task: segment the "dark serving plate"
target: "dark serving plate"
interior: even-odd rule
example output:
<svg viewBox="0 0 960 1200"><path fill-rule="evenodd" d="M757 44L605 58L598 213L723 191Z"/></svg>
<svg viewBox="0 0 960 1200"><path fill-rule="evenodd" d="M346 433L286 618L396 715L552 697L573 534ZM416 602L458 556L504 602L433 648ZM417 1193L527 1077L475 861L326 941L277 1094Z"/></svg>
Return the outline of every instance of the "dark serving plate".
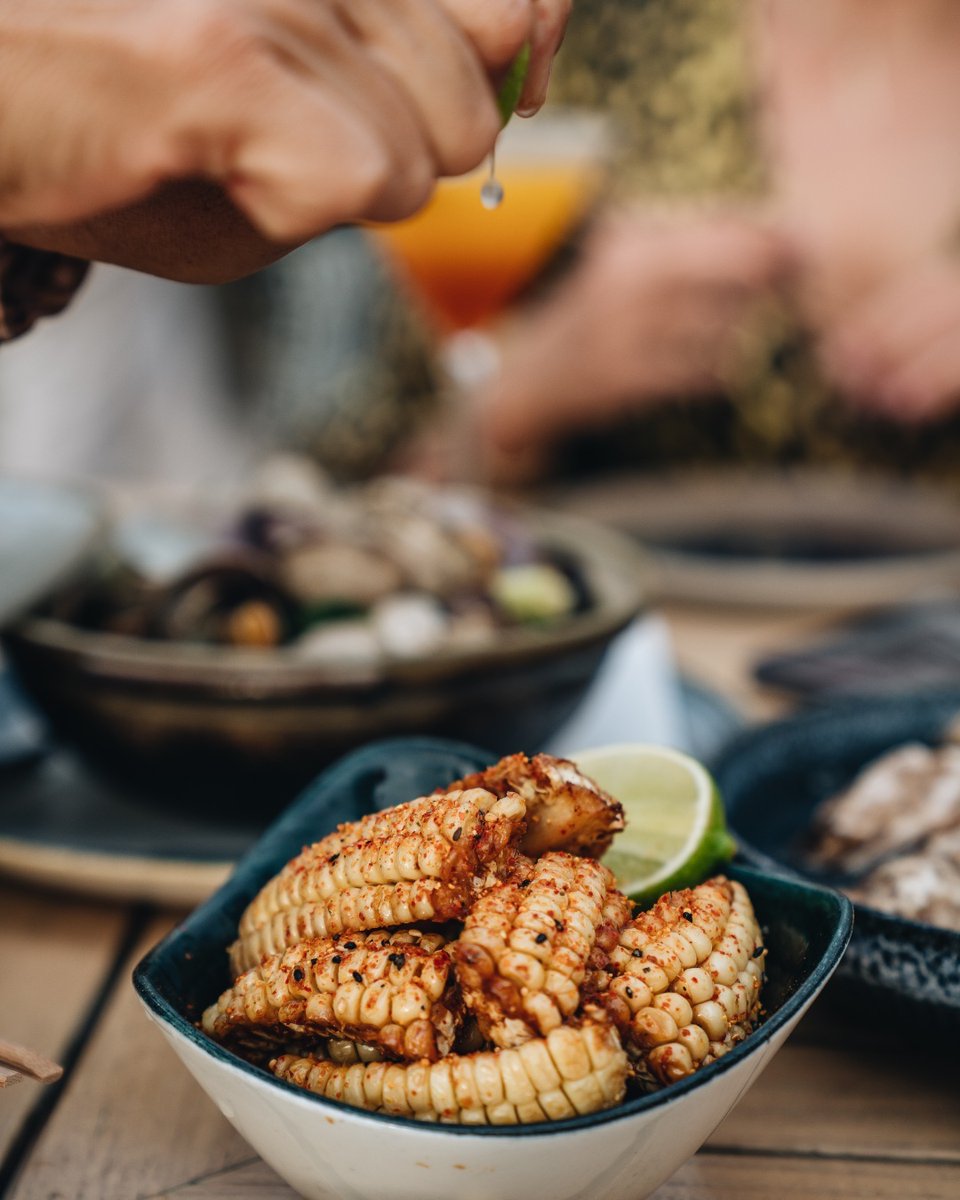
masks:
<svg viewBox="0 0 960 1200"><path fill-rule="evenodd" d="M300 659L290 649L252 650L152 641L89 631L49 618L29 617L5 632L3 647L24 691L50 722L56 737L75 743L114 774L125 773L141 785L168 793L172 783L182 803L274 811L321 769L346 751L378 737L426 733L473 739L503 753L539 748L576 708L613 639L644 606L645 560L628 538L579 518L524 510L523 521L544 548L576 563L593 603L556 626L509 628L491 645L476 649L445 650L417 660L387 659L378 664L314 663Z"/></svg>
<svg viewBox="0 0 960 1200"><path fill-rule="evenodd" d="M960 707L960 692L944 692L933 695L877 699L838 705L747 731L734 739L719 756L714 771L744 858L754 866L840 886L849 880L813 871L803 857L815 807L847 785L863 766L906 741L937 742ZM910 1016L910 1026L928 1031L935 1026L960 1029L960 934L889 914L858 903L851 943L831 986L831 993L864 1019L890 1020Z"/></svg>

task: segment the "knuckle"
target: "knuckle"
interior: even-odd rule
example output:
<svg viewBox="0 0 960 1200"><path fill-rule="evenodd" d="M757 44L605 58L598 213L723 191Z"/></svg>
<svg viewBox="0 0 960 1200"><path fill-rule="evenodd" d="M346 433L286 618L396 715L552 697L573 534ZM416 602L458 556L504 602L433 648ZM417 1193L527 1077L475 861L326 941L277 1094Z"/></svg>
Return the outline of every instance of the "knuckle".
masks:
<svg viewBox="0 0 960 1200"><path fill-rule="evenodd" d="M530 0L488 0L484 7L484 30L480 49L483 56L492 67L504 66L510 62L531 35L533 12Z"/></svg>

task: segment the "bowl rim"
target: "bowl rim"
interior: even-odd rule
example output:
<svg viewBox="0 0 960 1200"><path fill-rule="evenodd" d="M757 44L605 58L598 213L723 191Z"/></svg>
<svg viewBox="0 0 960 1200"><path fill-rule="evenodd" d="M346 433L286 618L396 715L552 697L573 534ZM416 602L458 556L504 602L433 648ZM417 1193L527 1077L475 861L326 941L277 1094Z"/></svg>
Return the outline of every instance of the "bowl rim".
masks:
<svg viewBox="0 0 960 1200"><path fill-rule="evenodd" d="M833 726L837 720L849 716L862 716L866 708L885 713L903 711L903 696L850 696L836 699L819 707L746 728L735 734L723 748L712 766L712 772L725 796L721 777L731 762L755 751L758 745L763 746L783 738L798 736L808 729L816 730ZM956 946L956 951L960 956L960 932L883 910L856 900L850 900L855 914L861 914L878 928L894 936L923 936ZM797 882L839 891L812 872L807 873L791 862L776 857L758 848L737 826L736 812L728 813L731 829L735 835L739 852L746 862L763 874L781 876ZM960 689L940 688L907 699L923 699L933 704L950 702L960 709Z"/></svg>
<svg viewBox="0 0 960 1200"><path fill-rule="evenodd" d="M467 674L487 674L591 647L610 640L645 609L649 587L648 557L631 538L619 531L578 516L519 505L517 512L533 533L581 559L589 581L609 580L592 607L549 628L523 626L501 630L492 645L444 648L425 657L407 658L384 656L368 664L344 660L321 663L299 658L290 645L268 651L152 640L84 629L53 617L29 615L2 631L13 652L53 654L96 681L169 690L184 695L242 699L246 689L255 689L258 703L333 689L369 690L385 687L426 687L449 682Z"/></svg>
<svg viewBox="0 0 960 1200"><path fill-rule="evenodd" d="M214 1060L250 1077L253 1081L303 1101L371 1124L372 1129L388 1125L407 1130L448 1136L496 1138L543 1137L614 1123L670 1105L753 1055L811 1003L837 967L849 941L853 924L853 905L847 897L833 889L779 872L766 872L750 866L732 865L728 874L748 884L752 878L788 888L829 897L836 909L836 924L819 959L784 1003L741 1043L719 1059L690 1076L655 1093L639 1096L595 1113L535 1124L508 1126L483 1126L423 1123L411 1118L367 1111L304 1090L291 1083L278 1080L215 1042L185 1018L163 994L155 978L164 957L174 951L183 929L179 924L140 960L133 973L133 986L149 1014ZM216 901L216 895L195 910L198 914Z"/></svg>

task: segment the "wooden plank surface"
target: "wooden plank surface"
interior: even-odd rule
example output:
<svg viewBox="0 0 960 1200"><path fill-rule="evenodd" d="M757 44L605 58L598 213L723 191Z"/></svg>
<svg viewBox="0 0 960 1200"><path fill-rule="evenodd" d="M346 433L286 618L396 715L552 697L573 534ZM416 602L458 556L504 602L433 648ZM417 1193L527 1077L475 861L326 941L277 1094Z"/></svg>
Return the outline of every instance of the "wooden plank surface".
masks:
<svg viewBox="0 0 960 1200"><path fill-rule="evenodd" d="M656 1193L656 1200L815 1200L833 1196L854 1200L956 1200L960 1193L960 1059L935 1039L919 1053L820 1003L702 1151ZM152 922L126 964L101 1018L27 1164L5 1200L245 1200L293 1200L293 1194L228 1125L145 1018L128 981L130 966L171 922L165 916ZM56 1058L107 972L127 919L125 911L12 892L0 890L0 962L16 966L0 974L0 1035L26 1043ZM757 692L748 672L756 653L816 633L824 618L783 614L706 614L701 610L672 608L668 614L684 669L727 694L751 716L773 716L783 704ZM26 1083L0 1098L0 1129L5 1109L35 1084ZM19 983L9 1025L4 993L13 975Z"/></svg>
<svg viewBox="0 0 960 1200"><path fill-rule="evenodd" d="M769 720L786 714L791 706L789 698L755 684L752 675L753 664L764 655L789 648L798 649L821 639L826 631L841 618L841 614L796 612L773 609L708 609L698 605L673 602L662 606L660 610L670 626L676 657L681 671L720 693L752 720Z"/></svg>
<svg viewBox="0 0 960 1200"><path fill-rule="evenodd" d="M114 961L128 918L125 910L0 883L0 1037L31 1047L60 1062ZM14 1089L5 1090L0 1105L0 1160L5 1155L30 1111L40 1099L43 1086L27 1079Z"/></svg>
<svg viewBox="0 0 960 1200"><path fill-rule="evenodd" d="M109 1003L29 1161L12 1188L9 1200L131 1200L135 1197L157 1195L197 1177L251 1158L251 1151L194 1082L145 1015L128 979L134 963L170 928L170 916L152 921L125 965Z"/></svg>

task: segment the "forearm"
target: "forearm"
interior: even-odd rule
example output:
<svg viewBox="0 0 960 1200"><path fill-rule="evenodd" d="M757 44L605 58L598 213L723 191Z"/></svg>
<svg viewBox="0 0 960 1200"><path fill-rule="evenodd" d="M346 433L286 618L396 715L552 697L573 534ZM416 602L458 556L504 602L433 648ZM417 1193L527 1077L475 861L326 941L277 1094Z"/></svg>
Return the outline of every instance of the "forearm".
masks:
<svg viewBox="0 0 960 1200"><path fill-rule="evenodd" d="M234 206L219 187L204 181L187 181L168 184L143 201L79 222L62 225L20 226L6 231L11 242L94 261L105 262L187 283L218 284L244 277L274 262L294 248L294 243L276 243L263 236Z"/></svg>

